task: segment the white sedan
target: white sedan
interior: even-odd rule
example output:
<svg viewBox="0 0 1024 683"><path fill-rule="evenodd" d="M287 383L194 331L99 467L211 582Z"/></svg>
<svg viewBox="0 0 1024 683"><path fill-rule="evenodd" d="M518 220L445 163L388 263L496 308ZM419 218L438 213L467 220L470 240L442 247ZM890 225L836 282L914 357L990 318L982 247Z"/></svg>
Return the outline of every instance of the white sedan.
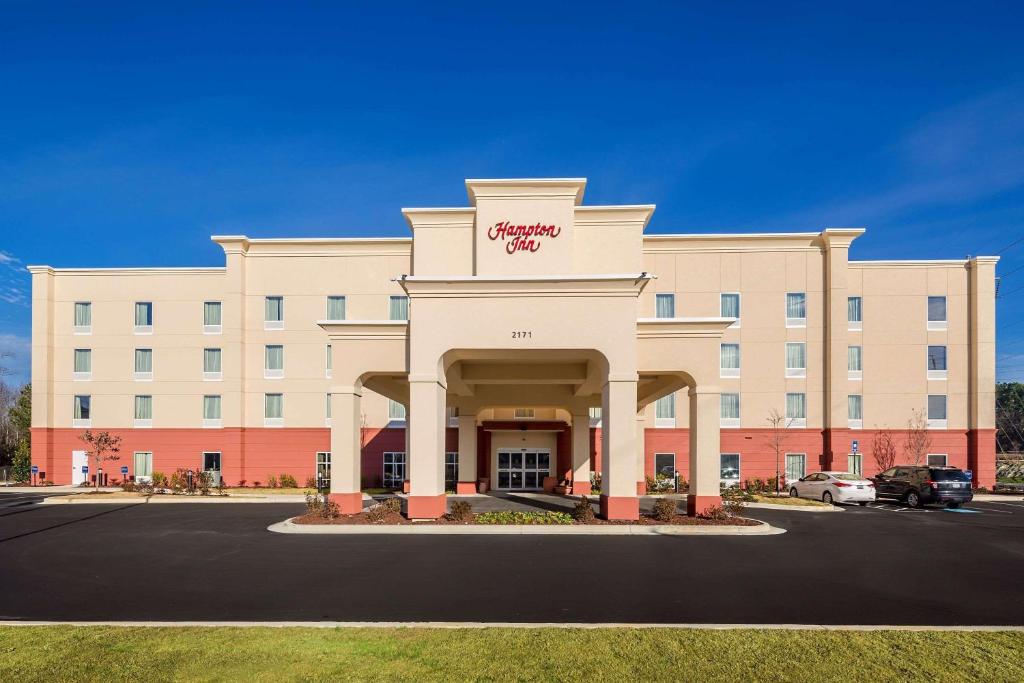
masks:
<svg viewBox="0 0 1024 683"><path fill-rule="evenodd" d="M859 475L846 472L817 472L806 476L790 484L790 496L820 500L827 504L840 503L851 503L855 502L863 505L876 500L876 492L873 483Z"/></svg>

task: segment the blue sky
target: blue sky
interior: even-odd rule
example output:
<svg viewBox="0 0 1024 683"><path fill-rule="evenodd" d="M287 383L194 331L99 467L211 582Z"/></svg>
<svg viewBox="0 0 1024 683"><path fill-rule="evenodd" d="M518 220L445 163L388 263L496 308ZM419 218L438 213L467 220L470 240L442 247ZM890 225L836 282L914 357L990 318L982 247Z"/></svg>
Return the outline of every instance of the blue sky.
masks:
<svg viewBox="0 0 1024 683"><path fill-rule="evenodd" d="M466 177L587 176L589 203L656 203L650 232L817 230L827 226L863 226L869 230L853 247L852 258L952 258L1002 252L998 378L1024 380L1024 240L1024 174L1024 11L1018 3L703 3L499 3L361 3L35 3L5 7L0 36L0 347L15 352L16 381L27 380L29 323L27 263L66 266L221 265L223 253L207 239L214 233L284 236L407 235L400 206L464 205Z"/></svg>

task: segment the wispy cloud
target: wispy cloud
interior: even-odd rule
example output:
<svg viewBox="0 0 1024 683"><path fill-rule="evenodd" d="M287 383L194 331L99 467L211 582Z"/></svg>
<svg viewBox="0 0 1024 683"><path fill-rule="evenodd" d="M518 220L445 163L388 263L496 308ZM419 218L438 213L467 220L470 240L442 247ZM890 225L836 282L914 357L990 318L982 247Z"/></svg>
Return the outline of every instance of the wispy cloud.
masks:
<svg viewBox="0 0 1024 683"><path fill-rule="evenodd" d="M9 252L0 251L0 301L8 304L29 307L30 303L30 276L19 259Z"/></svg>

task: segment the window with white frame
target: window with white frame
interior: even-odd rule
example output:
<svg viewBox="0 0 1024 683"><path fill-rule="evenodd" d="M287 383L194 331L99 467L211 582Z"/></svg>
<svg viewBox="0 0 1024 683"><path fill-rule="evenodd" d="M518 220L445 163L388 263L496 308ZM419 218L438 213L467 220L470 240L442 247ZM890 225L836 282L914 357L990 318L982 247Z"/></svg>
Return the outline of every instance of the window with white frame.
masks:
<svg viewBox="0 0 1024 683"><path fill-rule="evenodd" d="M862 395L856 394L850 394L848 397L848 427L852 429L861 429L863 426L862 403Z"/></svg>
<svg viewBox="0 0 1024 683"><path fill-rule="evenodd" d="M331 424L332 414L332 396L330 393L326 393L325 408L325 419L328 426Z"/></svg>
<svg viewBox="0 0 1024 683"><path fill-rule="evenodd" d="M222 379L222 350L219 348L205 348L203 359L203 379L213 381Z"/></svg>
<svg viewBox="0 0 1024 683"><path fill-rule="evenodd" d="M153 397L150 395L136 395L134 398L134 426L137 428L147 428L152 426Z"/></svg>
<svg viewBox="0 0 1024 683"><path fill-rule="evenodd" d="M218 428L222 426L222 415L221 408L222 400L220 395L203 395L203 411L202 426L206 428Z"/></svg>
<svg viewBox="0 0 1024 683"><path fill-rule="evenodd" d="M847 455L847 472L861 476L863 476L862 454L854 454L852 453Z"/></svg>
<svg viewBox="0 0 1024 683"><path fill-rule="evenodd" d="M535 419L535 408L530 408L523 407L519 408L514 408L514 419Z"/></svg>
<svg viewBox="0 0 1024 683"><path fill-rule="evenodd" d="M92 328L91 302L75 302L74 307L73 333L81 335L91 334Z"/></svg>
<svg viewBox="0 0 1024 683"><path fill-rule="evenodd" d="M948 378L947 363L947 347L943 345L929 345L927 348L927 378L930 380L944 380Z"/></svg>
<svg viewBox="0 0 1024 683"><path fill-rule="evenodd" d="M283 345L265 345L265 370L264 375L265 379L280 379L284 377L283 356Z"/></svg>
<svg viewBox="0 0 1024 683"><path fill-rule="evenodd" d="M265 411L264 426L269 427L279 427L283 426L283 394L279 393L267 393L265 396Z"/></svg>
<svg viewBox="0 0 1024 683"><path fill-rule="evenodd" d="M135 302L134 329L135 334L151 334L153 330L153 306L152 302Z"/></svg>
<svg viewBox="0 0 1024 683"><path fill-rule="evenodd" d="M402 488L403 484L406 479L406 454L403 452L385 452L383 455L383 486L386 488L393 488L397 489Z"/></svg>
<svg viewBox="0 0 1024 683"><path fill-rule="evenodd" d="M75 395L73 405L73 427L87 427L91 426L91 395Z"/></svg>
<svg viewBox="0 0 1024 683"><path fill-rule="evenodd" d="M927 300L927 330L946 330L948 325L947 312L947 300L945 296L929 296Z"/></svg>
<svg viewBox="0 0 1024 683"><path fill-rule="evenodd" d="M740 480L740 453L722 453L720 456L720 482L723 487L739 486Z"/></svg>
<svg viewBox="0 0 1024 683"><path fill-rule="evenodd" d="M459 410L457 406L449 406L446 409L447 421L448 427L459 427Z"/></svg>
<svg viewBox="0 0 1024 683"><path fill-rule="evenodd" d="M332 321L340 321L345 320L346 314L346 300L344 296L327 296L327 315L326 319Z"/></svg>
<svg viewBox="0 0 1024 683"><path fill-rule="evenodd" d="M284 328L283 311L283 296L265 296L265 307L264 330L279 330Z"/></svg>
<svg viewBox="0 0 1024 683"><path fill-rule="evenodd" d="M675 295L670 293L658 293L656 296L656 310L655 312L656 318L675 318Z"/></svg>
<svg viewBox="0 0 1024 683"><path fill-rule="evenodd" d="M458 480L458 452L446 452L445 465L445 487L446 491L456 491Z"/></svg>
<svg viewBox="0 0 1024 683"><path fill-rule="evenodd" d="M389 410L388 412L390 421L406 421L406 409L404 405L389 398Z"/></svg>
<svg viewBox="0 0 1024 683"><path fill-rule="evenodd" d="M134 350L134 379L137 381L151 381L153 378L153 350L148 348L138 348Z"/></svg>
<svg viewBox="0 0 1024 683"><path fill-rule="evenodd" d="M738 428L740 425L740 393L722 393L720 396L720 427L727 428Z"/></svg>
<svg viewBox="0 0 1024 683"><path fill-rule="evenodd" d="M316 452L316 468L317 478L322 486L329 488L330 484L331 470L331 452Z"/></svg>
<svg viewBox="0 0 1024 683"><path fill-rule="evenodd" d="M806 395L803 393L786 393L786 427L799 428L806 427Z"/></svg>
<svg viewBox="0 0 1024 683"><path fill-rule="evenodd" d="M722 293L720 299L720 315L724 318L736 318L736 321L729 326L733 328L740 327L740 293Z"/></svg>
<svg viewBox="0 0 1024 683"><path fill-rule="evenodd" d="M735 378L740 376L740 344L728 343L720 345L720 376L724 378Z"/></svg>
<svg viewBox="0 0 1024 683"><path fill-rule="evenodd" d="M675 453L655 453L654 458L654 468L655 476L669 479L674 481L675 475Z"/></svg>
<svg viewBox="0 0 1024 683"><path fill-rule="evenodd" d="M786 327L806 327L806 294L803 292L791 292L786 294Z"/></svg>
<svg viewBox="0 0 1024 683"><path fill-rule="evenodd" d="M805 476L806 472L806 454L800 453L787 453L785 456L785 478L787 483L791 483L797 481Z"/></svg>
<svg viewBox="0 0 1024 683"><path fill-rule="evenodd" d="M589 422L591 427L597 427L601 425L602 408L598 406L599 407L589 407L588 412Z"/></svg>
<svg viewBox="0 0 1024 683"><path fill-rule="evenodd" d="M927 425L929 429L947 429L947 395L928 395L927 400Z"/></svg>
<svg viewBox="0 0 1024 683"><path fill-rule="evenodd" d="M862 347L858 345L854 346L848 346L848 379L853 380L862 380L863 374L862 359Z"/></svg>
<svg viewBox="0 0 1024 683"><path fill-rule="evenodd" d="M675 393L657 399L656 404L656 415L655 426L663 428L672 428L676 426L676 414Z"/></svg>
<svg viewBox="0 0 1024 683"><path fill-rule="evenodd" d="M220 301L205 301L203 305L203 330L204 334L221 334L223 329L222 324L222 305Z"/></svg>
<svg viewBox="0 0 1024 683"><path fill-rule="evenodd" d="M848 297L848 330L861 330L863 322L862 315L862 297L856 296Z"/></svg>
<svg viewBox="0 0 1024 683"><path fill-rule="evenodd" d="M133 455L133 475L136 482L143 483L147 483L152 480L153 466L153 456L152 452L135 451Z"/></svg>
<svg viewBox="0 0 1024 683"><path fill-rule="evenodd" d="M91 363L91 349L74 349L74 359L73 380L87 380L91 379L92 368Z"/></svg>
<svg viewBox="0 0 1024 683"><path fill-rule="evenodd" d="M806 343L802 342L788 342L786 345L786 365L785 376L789 378L797 378L806 376Z"/></svg>
<svg viewBox="0 0 1024 683"><path fill-rule="evenodd" d="M408 320L409 316L409 302L407 296L390 296L389 303L389 319L393 321L401 321Z"/></svg>
<svg viewBox="0 0 1024 683"><path fill-rule="evenodd" d="M927 454L927 465L930 467L946 467L948 462L948 454L931 454Z"/></svg>
<svg viewBox="0 0 1024 683"><path fill-rule="evenodd" d="M332 345L327 343L326 348L326 369L325 374L326 378L332 378L333 362Z"/></svg>

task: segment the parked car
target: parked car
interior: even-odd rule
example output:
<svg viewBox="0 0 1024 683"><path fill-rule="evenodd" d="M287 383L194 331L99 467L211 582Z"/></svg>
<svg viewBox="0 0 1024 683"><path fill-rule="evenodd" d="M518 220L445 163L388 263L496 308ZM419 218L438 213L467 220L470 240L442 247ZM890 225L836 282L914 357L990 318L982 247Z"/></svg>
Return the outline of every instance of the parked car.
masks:
<svg viewBox="0 0 1024 683"><path fill-rule="evenodd" d="M967 473L957 467L935 467L907 465L890 468L872 478L879 498L892 498L906 502L908 506L917 508L930 503L941 503L951 508L956 508L972 500L971 478Z"/></svg>
<svg viewBox="0 0 1024 683"><path fill-rule="evenodd" d="M820 500L828 504L839 503L857 503L864 505L875 500L876 496L874 484L869 480L859 475L846 472L829 472L812 473L790 484L790 496Z"/></svg>

